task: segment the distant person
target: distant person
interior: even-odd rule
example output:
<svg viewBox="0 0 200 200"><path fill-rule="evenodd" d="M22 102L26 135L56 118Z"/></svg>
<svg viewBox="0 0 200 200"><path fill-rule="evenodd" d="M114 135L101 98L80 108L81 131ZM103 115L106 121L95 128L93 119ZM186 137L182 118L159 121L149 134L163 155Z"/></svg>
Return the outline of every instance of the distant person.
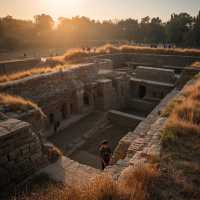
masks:
<svg viewBox="0 0 200 200"><path fill-rule="evenodd" d="M103 170L110 164L111 158L111 154L112 156L111 150L110 148L107 140L103 140L105 141L102 141L99 147L99 150L101 162L102 171Z"/></svg>
<svg viewBox="0 0 200 200"><path fill-rule="evenodd" d="M90 47L87 47L87 50L90 54L91 48Z"/></svg>
<svg viewBox="0 0 200 200"><path fill-rule="evenodd" d="M56 121L54 127L54 132L57 133L58 131L59 125L60 127L60 122L58 121Z"/></svg>
<svg viewBox="0 0 200 200"><path fill-rule="evenodd" d="M25 54L24 52L24 58L28 57L27 56L26 52Z"/></svg>

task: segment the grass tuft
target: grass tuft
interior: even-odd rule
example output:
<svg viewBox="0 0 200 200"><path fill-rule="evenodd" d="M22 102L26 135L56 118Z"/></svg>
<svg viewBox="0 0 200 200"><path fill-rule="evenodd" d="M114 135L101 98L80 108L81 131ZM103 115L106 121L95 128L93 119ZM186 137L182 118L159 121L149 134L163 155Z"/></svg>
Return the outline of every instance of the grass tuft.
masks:
<svg viewBox="0 0 200 200"><path fill-rule="evenodd" d="M0 97L0 105L12 112L16 112L18 111L25 112L29 110L36 110L42 118L44 118L46 117L42 110L38 107L38 105L29 100L25 99L21 97L7 94L2 94L1 92Z"/></svg>
<svg viewBox="0 0 200 200"><path fill-rule="evenodd" d="M52 67L46 67L32 68L32 69L19 72L17 72L13 74L8 75L4 75L0 76L0 83L4 83L7 82L21 79L35 75L44 74L53 72L62 71L69 67L69 65L65 64L64 66L60 65Z"/></svg>
<svg viewBox="0 0 200 200"><path fill-rule="evenodd" d="M200 68L200 61L192 63L191 67L192 66L193 67Z"/></svg>

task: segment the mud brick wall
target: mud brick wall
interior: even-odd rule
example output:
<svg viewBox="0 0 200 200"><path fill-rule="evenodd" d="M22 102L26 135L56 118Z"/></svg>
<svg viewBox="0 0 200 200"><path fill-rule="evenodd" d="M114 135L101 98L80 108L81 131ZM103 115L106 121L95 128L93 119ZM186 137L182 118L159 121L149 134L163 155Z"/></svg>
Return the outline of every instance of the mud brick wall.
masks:
<svg viewBox="0 0 200 200"><path fill-rule="evenodd" d="M14 81L8 83L4 83L0 84L0 92L2 92L21 96L32 100L40 105L45 104L49 101L49 99L57 94L61 95L67 92L73 91L80 88L82 84L87 82L91 82L95 80L100 69L106 69L104 68L111 69L112 67L112 61L103 61L96 63L91 63L79 65L72 67L63 71L56 72L45 74L37 75Z"/></svg>
<svg viewBox="0 0 200 200"><path fill-rule="evenodd" d="M38 67L38 65L41 61L41 59L40 58L36 58L34 59L26 59L22 60L8 61L1 61L0 64L0 75L10 74L13 73L21 71L28 70L32 68Z"/></svg>
<svg viewBox="0 0 200 200"><path fill-rule="evenodd" d="M176 80L174 70L164 69L148 67L144 67L140 66L138 67L137 67L135 71L136 75L136 78L141 79L149 80L154 81L162 82L166 83L170 83L173 84ZM156 76L156 81L155 79Z"/></svg>
<svg viewBox="0 0 200 200"><path fill-rule="evenodd" d="M163 55L151 54L147 54L127 53L121 53L119 54L110 54L99 56L97 57L102 58L107 58L112 60L113 62L113 66L117 68L117 67L121 67L125 65L126 65L127 62L133 62L137 63L153 65L162 66L173 66L184 67L192 65L190 64L192 63L200 60L200 57L196 56L188 56L168 55Z"/></svg>
<svg viewBox="0 0 200 200"><path fill-rule="evenodd" d="M108 114L108 118L112 123L116 123L118 125L131 128L135 128L144 118L143 118L136 116L125 113L118 111L114 110L110 110Z"/></svg>
<svg viewBox="0 0 200 200"><path fill-rule="evenodd" d="M14 187L19 183L31 175L42 166L43 158L41 144L39 139L36 134L32 131L31 126L29 123L21 121L14 119L9 119L0 122L0 181L0 185L1 191L5 191L9 190Z"/></svg>

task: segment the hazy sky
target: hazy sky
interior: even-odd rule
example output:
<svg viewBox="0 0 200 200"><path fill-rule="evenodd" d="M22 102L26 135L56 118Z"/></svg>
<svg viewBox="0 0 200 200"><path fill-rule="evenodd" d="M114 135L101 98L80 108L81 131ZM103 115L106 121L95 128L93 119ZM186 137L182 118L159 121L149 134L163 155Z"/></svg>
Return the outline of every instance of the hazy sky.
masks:
<svg viewBox="0 0 200 200"><path fill-rule="evenodd" d="M18 18L28 19L32 19L34 15L44 13L49 14L56 19L61 16L68 17L77 16L75 15L86 16L95 19L117 19L130 17L140 19L140 18L148 15L152 17L153 16L158 16L165 20L169 19L171 13L187 12L195 16L200 9L200 0L0 0L0 16L11 15Z"/></svg>

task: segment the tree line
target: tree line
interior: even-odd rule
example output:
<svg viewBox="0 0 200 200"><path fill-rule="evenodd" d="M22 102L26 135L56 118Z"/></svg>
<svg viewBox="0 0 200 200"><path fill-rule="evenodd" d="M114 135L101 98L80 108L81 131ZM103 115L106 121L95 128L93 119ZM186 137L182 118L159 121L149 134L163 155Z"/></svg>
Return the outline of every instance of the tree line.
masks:
<svg viewBox="0 0 200 200"><path fill-rule="evenodd" d="M147 43L151 44L166 43L172 43L181 47L200 47L200 10L197 16L192 16L187 13L172 14L170 20L164 23L159 17L150 18L149 16L143 18L139 21L133 18L111 21L113 20L101 21L103 22L92 20L86 17L78 17L68 18L60 17L57 24L50 15L43 14L34 16L34 20L26 20L16 19L11 16L0 18L0 49L13 49L35 47L63 47L67 45L84 41L112 41L125 40L132 41L136 43Z"/></svg>

